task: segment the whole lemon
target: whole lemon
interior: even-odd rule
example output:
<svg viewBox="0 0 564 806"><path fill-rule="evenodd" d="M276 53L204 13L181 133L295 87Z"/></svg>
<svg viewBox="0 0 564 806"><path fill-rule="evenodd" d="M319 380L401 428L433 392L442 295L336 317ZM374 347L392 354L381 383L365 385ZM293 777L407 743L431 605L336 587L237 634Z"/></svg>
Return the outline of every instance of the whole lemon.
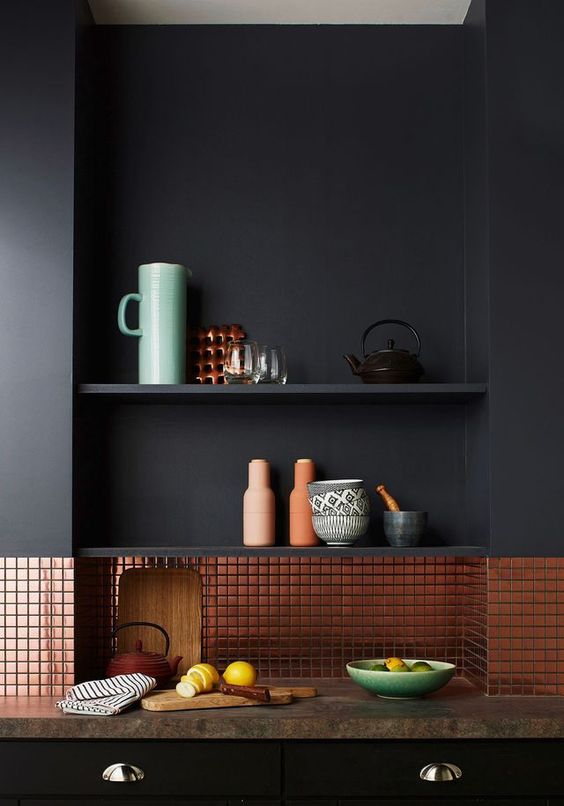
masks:
<svg viewBox="0 0 564 806"><path fill-rule="evenodd" d="M238 661L230 664L225 670L223 675L225 682L231 685L254 686L257 678L257 673L255 669L250 663L242 661Z"/></svg>

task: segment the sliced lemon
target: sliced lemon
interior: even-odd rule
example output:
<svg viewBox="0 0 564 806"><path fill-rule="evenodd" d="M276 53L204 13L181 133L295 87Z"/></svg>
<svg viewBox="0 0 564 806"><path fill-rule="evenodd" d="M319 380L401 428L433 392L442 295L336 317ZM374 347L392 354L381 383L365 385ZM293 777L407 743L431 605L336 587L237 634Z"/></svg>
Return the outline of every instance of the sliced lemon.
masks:
<svg viewBox="0 0 564 806"><path fill-rule="evenodd" d="M220 680L220 676L218 670L212 664L206 663L199 663L194 665L190 671L193 669L200 668L205 669L211 674L214 686L218 685Z"/></svg>
<svg viewBox="0 0 564 806"><path fill-rule="evenodd" d="M214 682L211 672L203 666L198 664L191 668L188 673L189 677L200 682L202 691L212 691Z"/></svg>
<svg viewBox="0 0 564 806"><path fill-rule="evenodd" d="M206 687L205 682L200 675L196 674L198 673L189 672L189 682L197 689L198 693L202 693L206 691Z"/></svg>
<svg viewBox="0 0 564 806"><path fill-rule="evenodd" d="M193 674L190 671L188 674L181 676L180 682L191 684L195 688L197 693L200 693L205 690L204 684L200 676Z"/></svg>
<svg viewBox="0 0 564 806"><path fill-rule="evenodd" d="M198 692L195 687L191 682L186 682L180 681L176 686L176 691L181 697L186 698L192 698L196 696Z"/></svg>

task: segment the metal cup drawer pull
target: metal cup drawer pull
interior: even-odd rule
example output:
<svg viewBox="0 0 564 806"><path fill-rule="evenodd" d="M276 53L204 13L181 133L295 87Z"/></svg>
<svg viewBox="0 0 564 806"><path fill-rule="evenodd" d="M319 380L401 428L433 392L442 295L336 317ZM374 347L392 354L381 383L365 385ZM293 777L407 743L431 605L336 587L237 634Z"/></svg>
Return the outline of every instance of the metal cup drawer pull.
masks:
<svg viewBox="0 0 564 806"><path fill-rule="evenodd" d="M116 763L109 766L103 771L102 776L103 780L111 782L126 783L133 783L143 780L145 776L144 771L140 768L134 765L126 763Z"/></svg>
<svg viewBox="0 0 564 806"><path fill-rule="evenodd" d="M454 781L462 777L462 771L457 765L450 763L436 763L432 764L429 764L422 768L420 772L420 779L424 781L433 783Z"/></svg>

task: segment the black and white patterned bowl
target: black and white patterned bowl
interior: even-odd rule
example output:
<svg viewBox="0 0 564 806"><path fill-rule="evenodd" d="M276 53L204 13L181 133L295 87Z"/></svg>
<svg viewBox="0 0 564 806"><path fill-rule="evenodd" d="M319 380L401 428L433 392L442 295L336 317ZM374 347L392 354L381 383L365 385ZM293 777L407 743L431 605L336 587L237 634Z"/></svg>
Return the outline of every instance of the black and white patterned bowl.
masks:
<svg viewBox="0 0 564 806"><path fill-rule="evenodd" d="M358 479L346 479L342 480L316 481L308 484L308 496L314 515L329 515L368 516L370 511L370 502L362 481Z"/></svg>
<svg viewBox="0 0 564 806"><path fill-rule="evenodd" d="M329 546L349 546L354 544L368 530L369 522L369 516L323 515L316 515L314 514L312 518L314 530L319 538Z"/></svg>

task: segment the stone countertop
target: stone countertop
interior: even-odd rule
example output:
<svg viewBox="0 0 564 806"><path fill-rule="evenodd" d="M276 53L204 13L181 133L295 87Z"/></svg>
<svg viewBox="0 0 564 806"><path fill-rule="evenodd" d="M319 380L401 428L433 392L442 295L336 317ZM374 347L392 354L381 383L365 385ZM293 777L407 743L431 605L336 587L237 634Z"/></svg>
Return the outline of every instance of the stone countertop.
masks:
<svg viewBox="0 0 564 806"><path fill-rule="evenodd" d="M129 740L136 739L177 740L181 739L232 740L357 740L400 739L423 740L456 739L564 739L564 697L486 697L464 680L455 680L442 690L424 699L400 701L385 700L375 697L348 680L297 680L278 683L316 684L320 697L298 700L289 705L156 713L137 708L116 717L65 715L55 708L56 699L37 697L0 697L0 739L114 739Z"/></svg>

